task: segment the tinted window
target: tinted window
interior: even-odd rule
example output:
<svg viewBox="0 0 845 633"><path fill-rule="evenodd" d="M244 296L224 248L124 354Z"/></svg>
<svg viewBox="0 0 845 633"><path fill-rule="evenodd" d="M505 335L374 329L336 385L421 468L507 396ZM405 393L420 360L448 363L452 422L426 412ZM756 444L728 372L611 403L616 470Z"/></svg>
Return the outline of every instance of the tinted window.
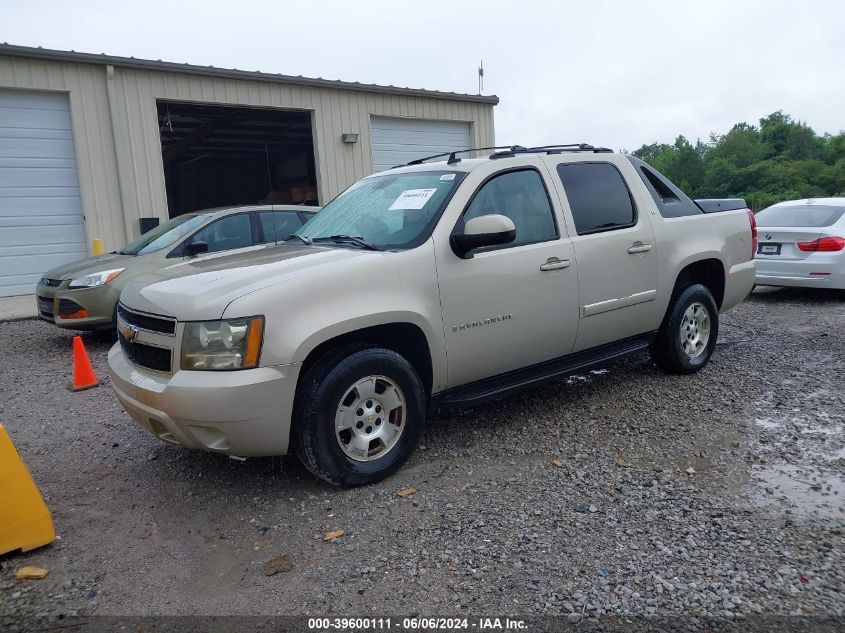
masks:
<svg viewBox="0 0 845 633"><path fill-rule="evenodd" d="M577 233L581 235L631 226L636 223L635 211L631 197L621 175L615 167L608 163L576 163L558 165L557 170L569 202Z"/></svg>
<svg viewBox="0 0 845 633"><path fill-rule="evenodd" d="M702 210L689 198L665 177L642 161L632 156L627 157L635 167L642 180L655 202L660 214L664 217L680 217L701 214Z"/></svg>
<svg viewBox="0 0 845 633"><path fill-rule="evenodd" d="M216 221L203 228L194 235L191 241L204 241L208 243L208 252L215 252L250 246L253 242L250 217L246 212L241 214L231 215Z"/></svg>
<svg viewBox="0 0 845 633"><path fill-rule="evenodd" d="M513 221L516 228L516 238L510 245L526 244L553 239L558 235L546 190L539 174L533 170L523 170L503 174L495 177L487 182L477 191L463 217L464 222L479 216L493 214L505 215Z"/></svg>
<svg viewBox="0 0 845 633"><path fill-rule="evenodd" d="M761 227L823 227L830 226L838 221L845 212L845 208L803 204L799 205L765 208L756 215L757 224Z"/></svg>
<svg viewBox="0 0 845 633"><path fill-rule="evenodd" d="M302 221L297 213L293 212L273 211L275 212L263 212L259 213L259 217L263 234L262 243L281 241L285 240L302 225Z"/></svg>

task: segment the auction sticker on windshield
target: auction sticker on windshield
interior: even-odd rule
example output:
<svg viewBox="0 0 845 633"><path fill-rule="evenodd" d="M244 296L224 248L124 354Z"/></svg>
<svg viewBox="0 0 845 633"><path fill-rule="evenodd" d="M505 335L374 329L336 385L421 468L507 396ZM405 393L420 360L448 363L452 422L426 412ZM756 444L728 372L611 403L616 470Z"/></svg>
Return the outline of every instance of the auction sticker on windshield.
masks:
<svg viewBox="0 0 845 633"><path fill-rule="evenodd" d="M406 190L401 193L389 208L388 210L405 210L422 209L428 201L436 192L437 188L426 188L424 189L418 189Z"/></svg>

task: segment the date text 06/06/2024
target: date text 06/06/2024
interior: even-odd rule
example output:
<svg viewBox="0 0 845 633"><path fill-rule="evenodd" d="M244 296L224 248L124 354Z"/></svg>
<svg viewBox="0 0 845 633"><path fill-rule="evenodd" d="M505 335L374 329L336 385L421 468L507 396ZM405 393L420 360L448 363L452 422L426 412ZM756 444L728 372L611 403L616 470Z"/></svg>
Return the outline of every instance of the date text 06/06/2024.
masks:
<svg viewBox="0 0 845 633"><path fill-rule="evenodd" d="M523 630L528 627L524 620L507 618L486 617L474 619L465 618L415 617L396 619L388 617L368 617L364 618L308 618L308 630L321 631L385 630L395 629L400 630Z"/></svg>

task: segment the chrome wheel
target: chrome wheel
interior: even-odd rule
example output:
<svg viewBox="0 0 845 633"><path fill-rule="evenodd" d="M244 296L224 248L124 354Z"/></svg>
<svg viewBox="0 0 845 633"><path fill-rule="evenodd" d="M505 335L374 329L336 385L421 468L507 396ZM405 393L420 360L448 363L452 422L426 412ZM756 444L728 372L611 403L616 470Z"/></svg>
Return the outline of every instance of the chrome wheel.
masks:
<svg viewBox="0 0 845 633"><path fill-rule="evenodd" d="M369 461L383 457L396 445L404 431L407 407L405 398L399 386L392 380L384 376L369 376L358 381L346 391L339 404L336 415L335 427L338 444L347 456L357 461Z"/></svg>
<svg viewBox="0 0 845 633"><path fill-rule="evenodd" d="M683 316L680 327L680 342L683 350L689 358L695 358L701 355L706 348L709 341L711 330L711 322L710 315L706 307L701 302L695 302L688 307Z"/></svg>

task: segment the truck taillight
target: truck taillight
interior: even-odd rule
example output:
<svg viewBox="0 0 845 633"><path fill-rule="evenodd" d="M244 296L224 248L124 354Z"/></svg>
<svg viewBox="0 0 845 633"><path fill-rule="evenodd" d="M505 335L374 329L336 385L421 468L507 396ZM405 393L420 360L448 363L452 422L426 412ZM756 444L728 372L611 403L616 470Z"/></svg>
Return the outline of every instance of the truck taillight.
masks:
<svg viewBox="0 0 845 633"><path fill-rule="evenodd" d="M798 242L797 247L804 252L835 252L845 249L845 238L839 237L824 237L813 241L807 242Z"/></svg>
<svg viewBox="0 0 845 633"><path fill-rule="evenodd" d="M750 224L752 240L752 247L751 257L753 260L757 252L758 244L758 232L756 219L753 212L751 210L747 210L747 212Z"/></svg>

